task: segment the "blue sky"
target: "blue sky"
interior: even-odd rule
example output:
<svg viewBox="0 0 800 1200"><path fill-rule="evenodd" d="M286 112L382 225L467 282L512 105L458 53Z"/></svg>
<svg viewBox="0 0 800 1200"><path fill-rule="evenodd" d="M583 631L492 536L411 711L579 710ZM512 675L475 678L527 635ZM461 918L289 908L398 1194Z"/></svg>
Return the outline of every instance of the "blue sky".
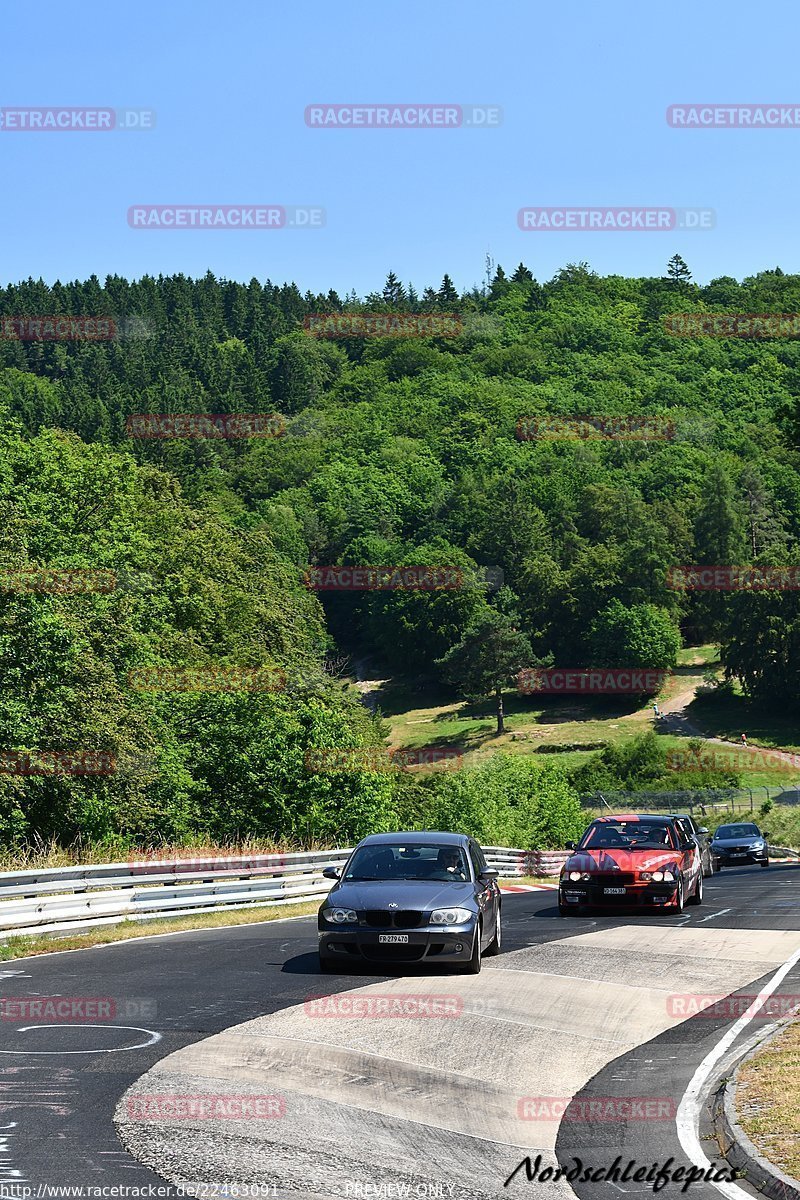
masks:
<svg viewBox="0 0 800 1200"><path fill-rule="evenodd" d="M757 7L675 0L666 7L618 0L611 6L580 0L561 5L504 0L494 7L462 0L274 4L269 0L139 0L135 5L100 3L24 5L4 0L0 106L104 106L155 109L158 123L152 132L0 132L2 253L0 281L177 272L297 282L301 289L365 292L380 287L388 269L421 288L449 272L459 288L482 282L486 251L510 271L521 259L543 280L568 261L587 260L600 273L663 274L668 257L679 251L700 282L724 274L740 277L774 265L797 272L800 129L683 131L667 127L665 109L677 102L800 102L796 52L800 15L792 0ZM314 130L303 124L306 104L403 101L499 105L503 124L490 130ZM133 230L126 224L129 205L176 204L308 204L326 209L326 226L316 230ZM520 231L517 210L537 206L635 205L713 208L717 226L704 232Z"/></svg>

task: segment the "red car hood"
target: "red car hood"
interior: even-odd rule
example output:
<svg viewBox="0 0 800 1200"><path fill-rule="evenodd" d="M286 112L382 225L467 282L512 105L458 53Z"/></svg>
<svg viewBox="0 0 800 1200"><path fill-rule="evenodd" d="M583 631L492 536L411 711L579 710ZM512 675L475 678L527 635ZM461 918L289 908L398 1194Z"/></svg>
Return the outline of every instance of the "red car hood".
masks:
<svg viewBox="0 0 800 1200"><path fill-rule="evenodd" d="M672 865L677 865L680 859L680 853L674 850L648 849L635 850L617 849L582 850L572 855L565 864L565 871L596 872L612 872L616 870L627 872L654 871Z"/></svg>

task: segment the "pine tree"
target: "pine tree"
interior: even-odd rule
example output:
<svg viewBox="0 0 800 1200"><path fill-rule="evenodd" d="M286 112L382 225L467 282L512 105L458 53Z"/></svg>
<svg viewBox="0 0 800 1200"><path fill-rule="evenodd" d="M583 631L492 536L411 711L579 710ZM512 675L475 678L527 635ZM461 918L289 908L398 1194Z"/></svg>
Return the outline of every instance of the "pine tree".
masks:
<svg viewBox="0 0 800 1200"><path fill-rule="evenodd" d="M382 295L384 302L395 306L405 300L406 296L405 290L401 282L391 270L387 276Z"/></svg>
<svg viewBox="0 0 800 1200"><path fill-rule="evenodd" d="M689 283L692 279L692 274L686 263L677 252L669 261L667 268L667 274L672 284L676 286Z"/></svg>
<svg viewBox="0 0 800 1200"><path fill-rule="evenodd" d="M511 278L512 283L533 282L533 273L521 262L520 262Z"/></svg>
<svg viewBox="0 0 800 1200"><path fill-rule="evenodd" d="M429 311L437 306L437 293L429 286L424 289L422 298L421 307L422 311Z"/></svg>
<svg viewBox="0 0 800 1200"><path fill-rule="evenodd" d="M489 294L491 299L498 299L507 293L510 287L510 284L502 267L498 265L493 278L490 283Z"/></svg>
<svg viewBox="0 0 800 1200"><path fill-rule="evenodd" d="M458 303L459 296L449 275L444 274L437 298L441 305L447 305L452 306Z"/></svg>

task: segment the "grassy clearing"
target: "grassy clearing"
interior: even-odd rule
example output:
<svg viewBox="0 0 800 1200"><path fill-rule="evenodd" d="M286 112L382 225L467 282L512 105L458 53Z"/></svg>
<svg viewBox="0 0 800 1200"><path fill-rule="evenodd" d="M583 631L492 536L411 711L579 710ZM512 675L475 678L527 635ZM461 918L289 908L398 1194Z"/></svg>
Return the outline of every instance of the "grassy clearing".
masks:
<svg viewBox="0 0 800 1200"><path fill-rule="evenodd" d="M493 703L488 700L476 705L460 701L442 689L413 690L405 680L387 680L375 697L390 728L389 740L393 749L418 749L426 746L460 751L462 758L408 769L420 773L457 770L462 766L476 765L497 750L512 754L537 754L570 770L582 764L589 756L608 744L623 742L652 727L666 751L689 753L686 735L664 732L654 719L651 706L622 697L522 696L510 689L504 696L507 732L496 737ZM741 696L718 695L709 685L709 676L720 677L718 647L712 644L681 649L676 667L657 700L664 713L685 711L688 720L706 735L736 742L744 730L754 754L759 747L800 752L797 719L756 712ZM736 770L744 788L787 786L800 779L800 765L754 761L752 769L737 745L726 747L710 744L704 752L713 754L722 769ZM755 797L757 806L766 796Z"/></svg>
<svg viewBox="0 0 800 1200"><path fill-rule="evenodd" d="M762 1155L794 1179L800 1178L800 1020L796 1019L774 1040L741 1069L736 1094L737 1117L742 1127Z"/></svg>

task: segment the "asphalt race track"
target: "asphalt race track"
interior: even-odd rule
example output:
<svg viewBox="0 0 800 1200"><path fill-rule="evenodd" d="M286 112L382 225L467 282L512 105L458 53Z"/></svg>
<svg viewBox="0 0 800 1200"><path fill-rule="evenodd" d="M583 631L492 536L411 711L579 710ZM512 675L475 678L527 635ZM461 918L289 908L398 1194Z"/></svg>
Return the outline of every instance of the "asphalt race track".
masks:
<svg viewBox="0 0 800 1200"><path fill-rule="evenodd" d="M261 1194L282 1197L427 1196L475 1200L506 1195L608 1197L653 1191L647 1182L598 1183L528 1180L523 1168L507 1188L502 1184L528 1154L542 1165L608 1167L619 1154L623 1163L691 1165L677 1110L698 1068L748 1004L725 1006L716 1016L689 1015L692 996L754 995L800 948L800 866L728 870L706 881L705 902L677 916L559 918L552 892L504 896L504 951L476 977L408 969L402 974L318 975L312 918L171 935L2 964L0 1177L37 1190L41 1185L106 1187L189 1182L263 1184ZM175 1096L231 1097L278 1096L282 1112L272 1118L169 1119L164 1106ZM372 1013L401 998L427 1015L352 1015L354 1001ZM800 995L800 968L794 967L775 989L776 996ZM71 1015L46 1019L45 1000L59 996ZM740 1043L767 1029L763 1016L742 1029ZM718 1198L720 1189L699 1182L688 1195ZM748 1191L737 1183L726 1194L741 1197ZM321 1007L311 1001L321 995L336 997ZM658 1194L681 1195L676 1182ZM432 996L445 1016L431 1015ZM730 1054L714 1069L721 1077Z"/></svg>

